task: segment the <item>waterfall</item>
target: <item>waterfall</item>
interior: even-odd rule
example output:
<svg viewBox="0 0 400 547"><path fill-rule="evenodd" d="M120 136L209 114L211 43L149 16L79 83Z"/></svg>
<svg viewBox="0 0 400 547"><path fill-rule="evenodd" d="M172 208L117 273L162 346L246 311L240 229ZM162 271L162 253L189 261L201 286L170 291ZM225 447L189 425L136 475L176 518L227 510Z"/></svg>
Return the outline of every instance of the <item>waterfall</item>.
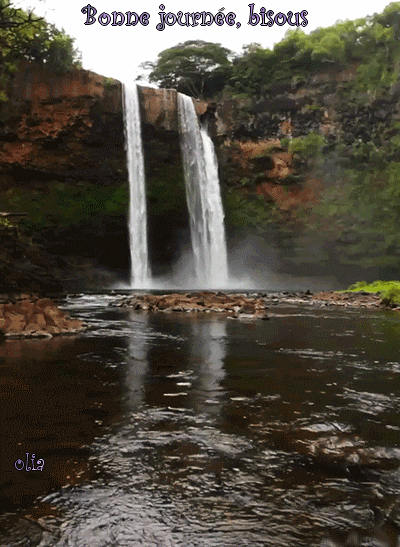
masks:
<svg viewBox="0 0 400 547"><path fill-rule="evenodd" d="M150 271L148 257L146 200L144 160L141 133L140 111L139 104L138 89L135 83L135 88L131 89L124 86L124 108L125 136L130 197L129 210L129 237L131 264L130 284L132 288L148 288L150 284Z"/></svg>
<svg viewBox="0 0 400 547"><path fill-rule="evenodd" d="M196 279L198 284L205 287L221 288L226 287L228 280L227 256L224 223L224 217L220 192L217 162L212 141L205 128L200 129L192 98L178 92L178 106L182 153L187 202L190 219L190 229Z"/></svg>

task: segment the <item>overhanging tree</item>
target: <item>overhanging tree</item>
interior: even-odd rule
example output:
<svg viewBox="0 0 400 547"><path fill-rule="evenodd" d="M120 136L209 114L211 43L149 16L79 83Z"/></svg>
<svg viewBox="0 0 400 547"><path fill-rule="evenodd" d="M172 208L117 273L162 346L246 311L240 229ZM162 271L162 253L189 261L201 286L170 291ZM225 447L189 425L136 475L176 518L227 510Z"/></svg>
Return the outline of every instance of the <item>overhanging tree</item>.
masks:
<svg viewBox="0 0 400 547"><path fill-rule="evenodd" d="M13 5L10 1L6 0L0 0L0 29L14 29L22 26L29 25L34 25L38 23L44 19L39 17L38 17L31 11L27 13L22 10L15 7Z"/></svg>
<svg viewBox="0 0 400 547"><path fill-rule="evenodd" d="M197 97L211 96L223 89L229 79L232 63L233 53L219 44L197 40L195 41L187 41L165 50L160 53L156 62L143 64L142 68L151 69L149 80L165 88L174 88L181 92Z"/></svg>
<svg viewBox="0 0 400 547"><path fill-rule="evenodd" d="M74 40L62 30L58 30L54 25L49 24L42 18L35 15L32 11L28 12L18 8L9 0L0 0L0 101L7 101L6 87L11 75L17 70L20 62L24 60L40 63L56 73L61 74L70 68L79 64L79 53L74 46Z"/></svg>

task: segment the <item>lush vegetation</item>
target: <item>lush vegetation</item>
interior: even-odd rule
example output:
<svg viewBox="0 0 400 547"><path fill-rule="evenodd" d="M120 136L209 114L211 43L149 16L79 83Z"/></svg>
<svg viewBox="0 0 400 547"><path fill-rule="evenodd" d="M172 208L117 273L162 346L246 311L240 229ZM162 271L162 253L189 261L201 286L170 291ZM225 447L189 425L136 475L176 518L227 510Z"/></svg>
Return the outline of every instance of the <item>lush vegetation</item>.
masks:
<svg viewBox="0 0 400 547"><path fill-rule="evenodd" d="M42 18L35 16L32 12L28 13L15 7L10 0L0 0L0 100L7 100L6 86L11 75L17 70L20 63L25 60L39 63L58 74L62 74L74 66L79 66L80 56L74 45L74 40L66 34L64 30L58 30L55 26L48 23Z"/></svg>
<svg viewBox="0 0 400 547"><path fill-rule="evenodd" d="M189 41L179 44L160 53L156 62L143 64L143 68L150 69L150 81L196 96L213 96L225 88L229 88L235 93L253 97L262 95L272 89L280 82L288 82L296 84L307 80L311 74L328 70L342 70L356 65L358 76L355 88L371 92L374 96L385 91L398 80L400 69L400 3L393 3L388 5L382 13L352 21L339 21L331 27L319 28L307 35L301 28L288 30L284 39L270 49L255 43L245 46L241 55L236 55L220 45L201 41Z"/></svg>
<svg viewBox="0 0 400 547"><path fill-rule="evenodd" d="M382 92L398 80L400 67L399 61L400 45L400 3L391 3L382 13L352 21L340 21L330 27L317 29L309 34L300 29L289 30L283 40L275 45L273 49L264 49L258 44L251 44L245 48L242 55L234 60L230 85L237 91L258 95L275 86L277 82L288 82L297 83L307 80L310 74L327 70L342 70L356 65L358 73L357 88L376 93Z"/></svg>
<svg viewBox="0 0 400 547"><path fill-rule="evenodd" d="M144 63L143 68L151 69L149 79L162 87L176 89L181 92L196 97L211 96L224 88L230 73L232 52L218 44L198 40L181 43L160 53L155 63Z"/></svg>
<svg viewBox="0 0 400 547"><path fill-rule="evenodd" d="M313 208L305 217L305 227L301 243L305 253L312 247L316 255L325 255L329 249L330 257L340 259L340 263L357 264L366 268L377 266L383 268L397 268L400 261L400 234L398 224L400 212L400 163L391 162L382 170L355 171L346 171L343 179L339 179L334 186L325 190L318 205Z"/></svg>
<svg viewBox="0 0 400 547"><path fill-rule="evenodd" d="M374 293L379 294L383 302L387 305L400 304L400 281L374 281L373 283L369 283L362 281L354 284L350 286L347 290L347 292L363 292Z"/></svg>
<svg viewBox="0 0 400 547"><path fill-rule="evenodd" d="M128 188L125 182L117 186L101 186L91 183L83 182L75 186L63 183L50 184L46 189L33 189L17 187L9 190L0 196L0 209L18 212L25 211L29 214L18 222L25 233L30 234L36 231L54 228L78 226L90 218L110 216L126 215L128 199Z"/></svg>

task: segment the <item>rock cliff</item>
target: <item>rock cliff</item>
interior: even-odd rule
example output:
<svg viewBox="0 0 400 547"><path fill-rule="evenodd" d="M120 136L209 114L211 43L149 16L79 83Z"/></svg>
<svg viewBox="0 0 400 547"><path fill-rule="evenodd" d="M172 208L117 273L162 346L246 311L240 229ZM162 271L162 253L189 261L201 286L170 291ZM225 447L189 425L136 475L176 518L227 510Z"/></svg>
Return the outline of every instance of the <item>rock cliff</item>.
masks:
<svg viewBox="0 0 400 547"><path fill-rule="evenodd" d="M122 83L88 71L76 69L62 76L56 76L42 69L32 69L32 65L25 65L11 81L9 89L9 101L0 105L0 189L27 183L58 181L91 181L97 184L110 184L126 178L122 100ZM161 90L149 88L140 88L142 123L163 131L178 132L177 95L176 90ZM208 105L197 100L196 108L199 115L203 115Z"/></svg>
<svg viewBox="0 0 400 547"><path fill-rule="evenodd" d="M9 101L0 104L0 211L28 212L19 226L53 256L69 257L68 267L61 265L65 277L77 278L79 287L84 288L89 276L94 284L109 282L108 270L123 278L129 267L128 237L126 223L128 197L121 83L84 70L73 70L62 77L25 64L10 82L8 91ZM275 83L265 96L238 98L226 93L217 103L196 101L195 106L200 119L207 120L217 146L228 236L233 239L238 227L255 227L274 210L280 210L283 222L290 221L291 213L300 205L308 206L316 201L320 182L313 177L312 166L300 155L289 154L283 142L313 133L322 135L326 146L333 150L338 143L370 142L379 147L390 133L390 127L399 116L399 89L383 100L346 93L355 75L355 68L342 72L313 75L306 82ZM154 274L163 274L185 246L189 245L188 220L180 155L176 91L139 87L148 194L148 221L151 258ZM249 212L243 210L244 203L259 199Z"/></svg>
<svg viewBox="0 0 400 547"><path fill-rule="evenodd" d="M101 269L105 267L114 270L119 276L128 270L129 263L128 240L126 222L128 195L123 116L123 96L121 83L84 70L73 70L62 76L58 76L25 64L10 82L8 91L9 101L0 104L0 211L23 211L29 214L20 224L23 229L53 255L75 257L66 272L67 277L87 278L87 270L95 268L100 275L93 275L93 283L104 282ZM186 216L180 156L176 91L140 87L139 91L149 197L152 204L149 225L152 252L156 265L173 259L178 247L178 232L187 222ZM164 240L158 229L161 214L169 228L169 241ZM197 100L194 105L199 116L205 114L208 104ZM165 197L172 197L172 214L166 215Z"/></svg>

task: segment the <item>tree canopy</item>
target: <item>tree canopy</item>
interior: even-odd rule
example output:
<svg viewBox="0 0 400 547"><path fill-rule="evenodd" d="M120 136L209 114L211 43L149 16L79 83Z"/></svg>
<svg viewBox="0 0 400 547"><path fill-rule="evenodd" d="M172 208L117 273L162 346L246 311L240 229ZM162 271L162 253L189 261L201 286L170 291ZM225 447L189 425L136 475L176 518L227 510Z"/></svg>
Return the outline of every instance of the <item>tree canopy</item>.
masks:
<svg viewBox="0 0 400 547"><path fill-rule="evenodd" d="M181 92L197 97L211 96L224 88L230 75L232 52L218 44L198 40L194 41L187 41L165 50L160 53L155 63L144 63L143 68L151 68L149 77L150 81L158 84L163 87L176 89Z"/></svg>
<svg viewBox="0 0 400 547"><path fill-rule="evenodd" d="M310 75L328 70L341 70L358 65L357 90L384 93L398 78L400 70L400 2L395 2L388 5L382 13L351 21L338 21L335 25L325 28L318 28L307 35L301 28L289 29L284 38L271 49L253 43L244 47L241 55L236 55L219 44L201 41L188 41L162 51L155 63L145 63L141 66L151 70L149 80L163 87L170 87L197 97L202 96L209 97L215 95L227 86L235 93L243 93L253 96L261 95L269 90L272 83L285 82L295 83L306 80Z"/></svg>
<svg viewBox="0 0 400 547"><path fill-rule="evenodd" d="M358 65L357 85L359 89L377 92L383 92L398 79L400 67L400 2L388 4L382 13L351 21L339 21L331 27L319 28L308 34L301 29L288 30L283 40L276 44L272 50L260 47L245 47L242 55L235 60L232 72L231 84L234 90L257 95L267 90L271 82L283 81L290 82L304 80L311 74L329 69L342 70L349 66Z"/></svg>
<svg viewBox="0 0 400 547"><path fill-rule="evenodd" d="M42 18L37 17L31 12L27 13L20 9L13 7L11 1L5 0L0 0L0 29L17 28L25 25L34 24L42 20Z"/></svg>
<svg viewBox="0 0 400 547"><path fill-rule="evenodd" d="M6 86L10 77L17 69L20 62L24 60L40 63L56 73L60 74L79 64L80 54L74 46L74 40L63 31L58 29L53 25L48 23L42 18L38 17L32 12L27 12L14 6L10 0L0 0L0 100L7 100Z"/></svg>

